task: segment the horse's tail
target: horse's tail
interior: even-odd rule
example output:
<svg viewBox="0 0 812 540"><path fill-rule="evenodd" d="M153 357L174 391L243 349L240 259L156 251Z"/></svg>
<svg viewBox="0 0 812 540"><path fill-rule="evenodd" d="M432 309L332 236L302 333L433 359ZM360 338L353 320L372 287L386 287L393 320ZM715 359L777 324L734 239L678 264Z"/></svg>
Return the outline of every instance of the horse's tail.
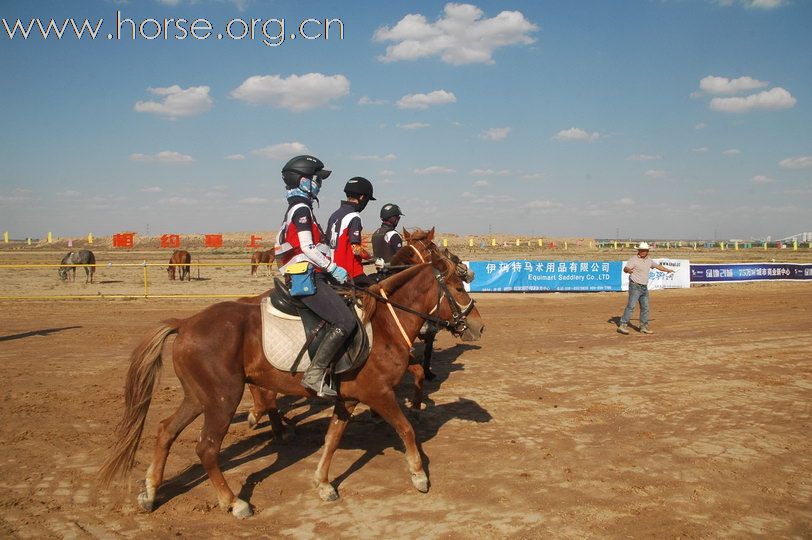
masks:
<svg viewBox="0 0 812 540"><path fill-rule="evenodd" d="M143 430L155 383L162 366L162 350L165 340L171 335L178 332L180 321L176 319L170 319L162 323L146 336L132 353L126 378L124 391L125 405L124 415L117 428L118 438L112 452L99 471L99 481L102 486L107 486L117 477L130 471L133 467L136 453Z"/></svg>

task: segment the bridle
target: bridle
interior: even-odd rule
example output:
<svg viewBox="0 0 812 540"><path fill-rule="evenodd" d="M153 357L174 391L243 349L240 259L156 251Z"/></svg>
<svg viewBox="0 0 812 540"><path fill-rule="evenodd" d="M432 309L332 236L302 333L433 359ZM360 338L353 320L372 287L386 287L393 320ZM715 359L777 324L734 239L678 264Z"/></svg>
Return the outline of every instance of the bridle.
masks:
<svg viewBox="0 0 812 540"><path fill-rule="evenodd" d="M457 337L461 336L468 328L467 318L475 307L475 300L471 299L464 307L459 304L451 293L442 272L432 266L434 277L438 284L438 293L436 305L428 314L390 300L386 291L382 288L379 294L353 284L348 284L352 289L366 294L387 305L407 345L411 348L412 342L408 337L394 309L398 309L417 316L426 321L448 330ZM433 315L440 307L444 297L447 302L452 314L451 321Z"/></svg>

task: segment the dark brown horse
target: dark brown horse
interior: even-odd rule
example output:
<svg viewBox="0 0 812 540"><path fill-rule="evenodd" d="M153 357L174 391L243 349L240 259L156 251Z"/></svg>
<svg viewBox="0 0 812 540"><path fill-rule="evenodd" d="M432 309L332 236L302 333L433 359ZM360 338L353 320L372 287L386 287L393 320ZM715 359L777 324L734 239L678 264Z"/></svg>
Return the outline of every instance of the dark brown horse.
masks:
<svg viewBox="0 0 812 540"><path fill-rule="evenodd" d="M273 250L267 250L265 251L257 251L253 253L251 260L251 274L252 276L256 275L259 264L267 264L267 275L271 275L271 267L273 260Z"/></svg>
<svg viewBox="0 0 812 540"><path fill-rule="evenodd" d="M176 274L176 268L178 269L181 282L185 279L189 281L191 280L190 268L191 256L186 250L175 250L170 258L169 265L167 268L168 275L170 280L175 280Z"/></svg>
<svg viewBox="0 0 812 540"><path fill-rule="evenodd" d="M261 314L256 305L223 301L187 319L165 321L146 336L132 354L125 385L125 411L113 452L99 472L103 486L132 469L157 377L162 365L162 348L169 335L178 334L173 347L174 368L184 390L184 399L177 411L160 423L152 462L146 473L146 489L138 496L139 506L148 511L154 510L156 493L163 481L165 463L171 446L180 432L202 413L205 418L196 451L216 491L220 506L240 519L253 513L248 503L236 497L226 482L218 463L220 448L247 382L284 394L313 397L313 393L299 384L303 375L273 368L264 355L261 340ZM393 276L370 288L373 295L364 296L364 316L371 324L374 337L372 350L365 364L357 370L341 375L339 394L325 439L323 454L314 475L321 499L334 501L339 495L327 479L331 460L356 405L362 401L393 426L403 442L412 485L421 492L428 491L428 482L412 427L397 404L394 391L409 364L409 348L430 311L443 326L449 326L466 340L478 340L485 328L452 263L434 256L431 262L415 266ZM390 305L378 304L385 296Z"/></svg>
<svg viewBox="0 0 812 540"><path fill-rule="evenodd" d="M403 229L404 236L410 243L399 250L390 261L390 266L410 265L423 263L431 260L432 254L438 254L454 263L459 276L469 282L473 278L457 256L445 249L441 251L433 242L435 232L433 228L427 231L415 228L412 232ZM249 384L248 388L252 396L252 406L249 410L247 418L249 428L254 428L266 413L268 414L273 436L278 439L290 434L284 430L283 418L279 413L275 393L271 391ZM414 387L413 396L410 401L410 408L414 411L421 410L423 399L425 379L430 372L430 363L436 332L425 332L425 328L429 324L424 324L418 337L425 343L422 365L410 362L408 369L412 376ZM242 298L237 302L257 304L270 293L270 290L257 296Z"/></svg>

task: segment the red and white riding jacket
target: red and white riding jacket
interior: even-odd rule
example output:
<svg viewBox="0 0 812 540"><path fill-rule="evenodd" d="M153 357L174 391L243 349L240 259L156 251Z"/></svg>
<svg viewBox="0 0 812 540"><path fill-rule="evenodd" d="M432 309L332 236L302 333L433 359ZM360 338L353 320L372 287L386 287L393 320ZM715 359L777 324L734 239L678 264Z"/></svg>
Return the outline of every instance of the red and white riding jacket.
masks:
<svg viewBox="0 0 812 540"><path fill-rule="evenodd" d="M316 220L308 200L301 197L294 197L289 200L289 207L277 237L276 244L274 248L275 256L280 272L284 273L286 267L290 264L305 261L310 262L319 269L325 269L329 267L331 262L327 255L329 248L322 243L323 235L322 231Z"/></svg>
<svg viewBox="0 0 812 540"><path fill-rule="evenodd" d="M344 201L337 211L333 213L328 222L328 243L330 247L330 257L335 264L345 269L350 277L354 279L364 274L361 258L354 253L352 245L360 245L362 238L362 228L361 217L354 204Z"/></svg>

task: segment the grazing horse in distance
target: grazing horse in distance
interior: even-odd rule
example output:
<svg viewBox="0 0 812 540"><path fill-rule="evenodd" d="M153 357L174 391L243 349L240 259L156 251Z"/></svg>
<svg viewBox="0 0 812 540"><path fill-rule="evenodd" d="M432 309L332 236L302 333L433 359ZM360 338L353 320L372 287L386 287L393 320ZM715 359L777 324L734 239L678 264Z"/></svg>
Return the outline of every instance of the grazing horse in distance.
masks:
<svg viewBox="0 0 812 540"><path fill-rule="evenodd" d="M170 280L175 280L175 272L177 267L179 270L181 282L185 279L189 281L191 280L190 270L191 256L186 250L175 250L172 255L169 262L170 265L167 268L168 275ZM183 265L181 266L172 266L174 265Z"/></svg>
<svg viewBox="0 0 812 540"><path fill-rule="evenodd" d="M66 254L61 261L62 266L58 269L58 275L62 281L67 281L68 277L68 272L72 270L72 281L75 281L76 265L95 265L96 261L94 254L88 250L81 250L76 252L71 251ZM93 283L93 277L95 273L95 266L84 266L86 274L86 283Z"/></svg>
<svg viewBox="0 0 812 540"><path fill-rule="evenodd" d="M273 250L267 250L265 251L257 251L253 253L251 260L251 274L252 276L256 275L259 264L267 264L267 275L271 275L271 267L273 260Z"/></svg>

